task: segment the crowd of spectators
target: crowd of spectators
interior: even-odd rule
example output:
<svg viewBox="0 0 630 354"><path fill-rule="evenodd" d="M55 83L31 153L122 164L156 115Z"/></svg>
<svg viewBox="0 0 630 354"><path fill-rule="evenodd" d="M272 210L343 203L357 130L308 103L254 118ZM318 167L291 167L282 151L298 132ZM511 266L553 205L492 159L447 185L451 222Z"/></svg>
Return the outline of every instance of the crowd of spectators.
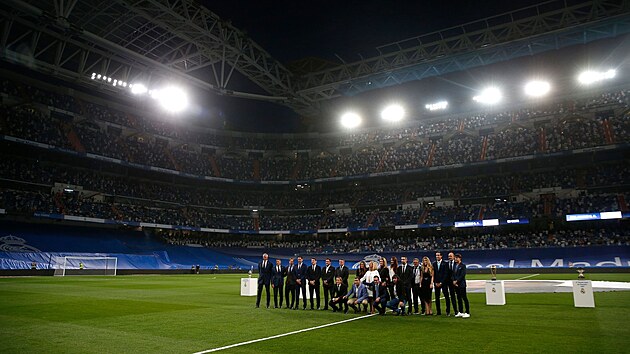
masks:
<svg viewBox="0 0 630 354"><path fill-rule="evenodd" d="M409 233L401 236L387 235L381 235L377 237L366 237L362 235L345 235L341 237L317 238L302 237L296 240L287 238L280 240L276 239L260 240L260 237L242 236L238 238L231 236L222 237L218 236L209 237L201 234L188 234L184 235L178 232L167 232L160 234L166 243L179 245L198 244L210 248L258 248L269 250L281 248L288 249L293 249L302 254L372 253L417 251L452 250L488 250L520 248L570 247L630 245L630 230L626 229L608 228L604 229L590 229L524 232L502 231L471 231L452 233L437 233L419 236Z"/></svg>
<svg viewBox="0 0 630 354"><path fill-rule="evenodd" d="M297 188L273 189L269 191L229 189L213 186L198 186L187 184L162 183L145 179L126 177L120 174L103 173L92 169L77 168L51 162L20 158L3 155L0 161L0 179L33 183L50 187L57 183L64 185L80 186L83 190L114 197L127 197L174 204L179 206L186 205L225 209L242 209L248 207L259 207L268 209L309 210L325 209L332 205L345 204L353 208L376 206L382 208L411 203L423 204L422 199L441 200L450 199L463 201L483 198L492 200L505 198L546 188L572 189L577 188L586 189L595 189L614 186L623 188L630 180L630 166L623 164L612 164L594 165L587 168L570 168L447 179L420 180L404 184L383 184L376 186L355 186L309 190Z"/></svg>
<svg viewBox="0 0 630 354"><path fill-rule="evenodd" d="M451 117L440 117L427 121L418 122L417 126L388 129L384 128L342 135L324 135L320 138L261 138L220 135L207 131L176 126L174 122L169 123L133 115L61 94L45 91L23 84L22 90L27 91L31 100L88 118L61 122L53 116L47 116L29 105L0 110L0 133L67 148L71 145L60 128L67 125L77 133L79 140L88 152L142 164L207 176L217 176L242 180L275 180L306 179L358 175L464 163L598 146L613 142L628 142L630 128L628 114L614 115L613 108L628 108L628 91L617 91L590 98L493 113L480 113ZM289 147L313 149L308 156L250 157L244 149L279 150ZM239 152L228 154L218 154L203 152L196 143L211 143ZM21 96L20 91L13 83L3 80L0 87L6 94ZM121 129L111 130L99 121L114 123L139 132L132 134L123 134ZM549 115L549 121L539 128L527 127L529 120ZM506 122L505 128L480 134L479 128L490 126ZM332 147L327 153L317 153L318 149ZM601 107L611 108L603 112L613 112L607 115L601 115ZM178 140L171 143L160 135ZM611 136L607 138L606 126L610 127ZM594 117L588 117L588 110L592 110ZM567 114L580 112L581 117Z"/></svg>
<svg viewBox="0 0 630 354"><path fill-rule="evenodd" d="M0 207L11 213L20 213L30 215L35 212L62 214L115 220L144 222L160 224L227 229L254 230L305 230L328 229L360 229L370 227L384 228L399 225L435 224L450 225L455 221L491 219L535 218L544 215L545 199L518 202L510 202L506 201L487 203L465 204L439 207L428 205L402 210L387 208L355 209L342 212L321 211L308 214L261 212L256 215L227 213L223 211L202 207L162 205L154 203L144 203L106 198L93 199L93 195L81 192L66 192L48 193L11 190L3 190ZM564 214L621 210L617 194L593 194L576 197L560 198L555 199L555 208L549 217L560 217Z"/></svg>

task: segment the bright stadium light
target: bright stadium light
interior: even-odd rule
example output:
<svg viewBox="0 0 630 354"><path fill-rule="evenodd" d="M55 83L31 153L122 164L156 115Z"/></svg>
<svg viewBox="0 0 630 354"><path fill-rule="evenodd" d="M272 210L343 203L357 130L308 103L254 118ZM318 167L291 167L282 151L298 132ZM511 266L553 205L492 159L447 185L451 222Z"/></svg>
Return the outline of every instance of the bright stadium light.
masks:
<svg viewBox="0 0 630 354"><path fill-rule="evenodd" d="M495 104L501 101L502 97L502 95L499 89L495 87L491 87L483 90L480 95L472 97L474 98L472 99L480 103L487 104Z"/></svg>
<svg viewBox="0 0 630 354"><path fill-rule="evenodd" d="M142 84L133 84L133 86L130 85L132 94L141 95L147 92L147 87Z"/></svg>
<svg viewBox="0 0 630 354"><path fill-rule="evenodd" d="M350 129L358 127L361 123L362 121L361 117L357 114L352 112L349 112L344 114L341 118L341 124L346 128Z"/></svg>
<svg viewBox="0 0 630 354"><path fill-rule="evenodd" d="M154 90L152 97L158 100L162 107L168 111L173 112L179 112L183 110L187 107L188 103L188 99L186 94L181 88L170 86L160 90Z"/></svg>
<svg viewBox="0 0 630 354"><path fill-rule="evenodd" d="M545 81L531 81L526 84L524 88L526 95L533 97L540 97L545 95L549 93L550 89L551 88L549 83Z"/></svg>
<svg viewBox="0 0 630 354"><path fill-rule="evenodd" d="M583 72L578 76L578 80L581 84L586 85L592 84L597 82L614 78L616 75L616 70L610 68L608 71L602 72L588 70Z"/></svg>
<svg viewBox="0 0 630 354"><path fill-rule="evenodd" d="M382 119L391 122L398 122L402 120L403 119L405 115L405 111L403 107L399 105L395 104L393 105L387 106L381 113L381 115Z"/></svg>
<svg viewBox="0 0 630 354"><path fill-rule="evenodd" d="M425 108L430 111L443 110L447 108L448 104L448 102L446 101L445 101L434 102L436 103L427 104L426 103Z"/></svg>

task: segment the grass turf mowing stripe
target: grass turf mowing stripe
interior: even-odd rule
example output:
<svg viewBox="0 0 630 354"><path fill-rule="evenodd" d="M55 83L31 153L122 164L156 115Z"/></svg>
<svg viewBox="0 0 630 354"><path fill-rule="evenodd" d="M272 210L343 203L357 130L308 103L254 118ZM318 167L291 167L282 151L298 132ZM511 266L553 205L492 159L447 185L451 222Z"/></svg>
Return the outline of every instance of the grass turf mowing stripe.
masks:
<svg viewBox="0 0 630 354"><path fill-rule="evenodd" d="M370 317L376 314L369 314L362 316L348 319L340 321L317 326L276 335L272 336L243 342L225 346L206 350L194 353L195 354L202 354L219 351L232 348L250 344L264 341L283 337L296 334L310 331L323 328L341 324L362 319Z"/></svg>

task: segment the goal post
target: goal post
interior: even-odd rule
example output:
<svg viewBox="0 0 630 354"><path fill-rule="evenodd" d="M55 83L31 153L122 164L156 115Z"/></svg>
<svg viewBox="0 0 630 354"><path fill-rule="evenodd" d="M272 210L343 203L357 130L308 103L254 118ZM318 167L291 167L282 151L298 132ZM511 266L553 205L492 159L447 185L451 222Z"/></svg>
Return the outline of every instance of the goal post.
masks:
<svg viewBox="0 0 630 354"><path fill-rule="evenodd" d="M63 256L56 259L54 276L79 275L104 275L115 276L117 272L117 257L102 257L80 256Z"/></svg>

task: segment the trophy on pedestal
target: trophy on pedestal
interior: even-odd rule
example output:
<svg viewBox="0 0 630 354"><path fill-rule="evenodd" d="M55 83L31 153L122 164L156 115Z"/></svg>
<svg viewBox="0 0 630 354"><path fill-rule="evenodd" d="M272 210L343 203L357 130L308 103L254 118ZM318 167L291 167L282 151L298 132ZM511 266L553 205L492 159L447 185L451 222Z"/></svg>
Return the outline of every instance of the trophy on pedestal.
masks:
<svg viewBox="0 0 630 354"><path fill-rule="evenodd" d="M585 271L583 267L578 267L577 269L578 275L578 279L583 279L585 278L584 273Z"/></svg>
<svg viewBox="0 0 630 354"><path fill-rule="evenodd" d="M490 268L491 275L491 279L492 281L496 281L497 279L497 266L495 265L491 265Z"/></svg>

